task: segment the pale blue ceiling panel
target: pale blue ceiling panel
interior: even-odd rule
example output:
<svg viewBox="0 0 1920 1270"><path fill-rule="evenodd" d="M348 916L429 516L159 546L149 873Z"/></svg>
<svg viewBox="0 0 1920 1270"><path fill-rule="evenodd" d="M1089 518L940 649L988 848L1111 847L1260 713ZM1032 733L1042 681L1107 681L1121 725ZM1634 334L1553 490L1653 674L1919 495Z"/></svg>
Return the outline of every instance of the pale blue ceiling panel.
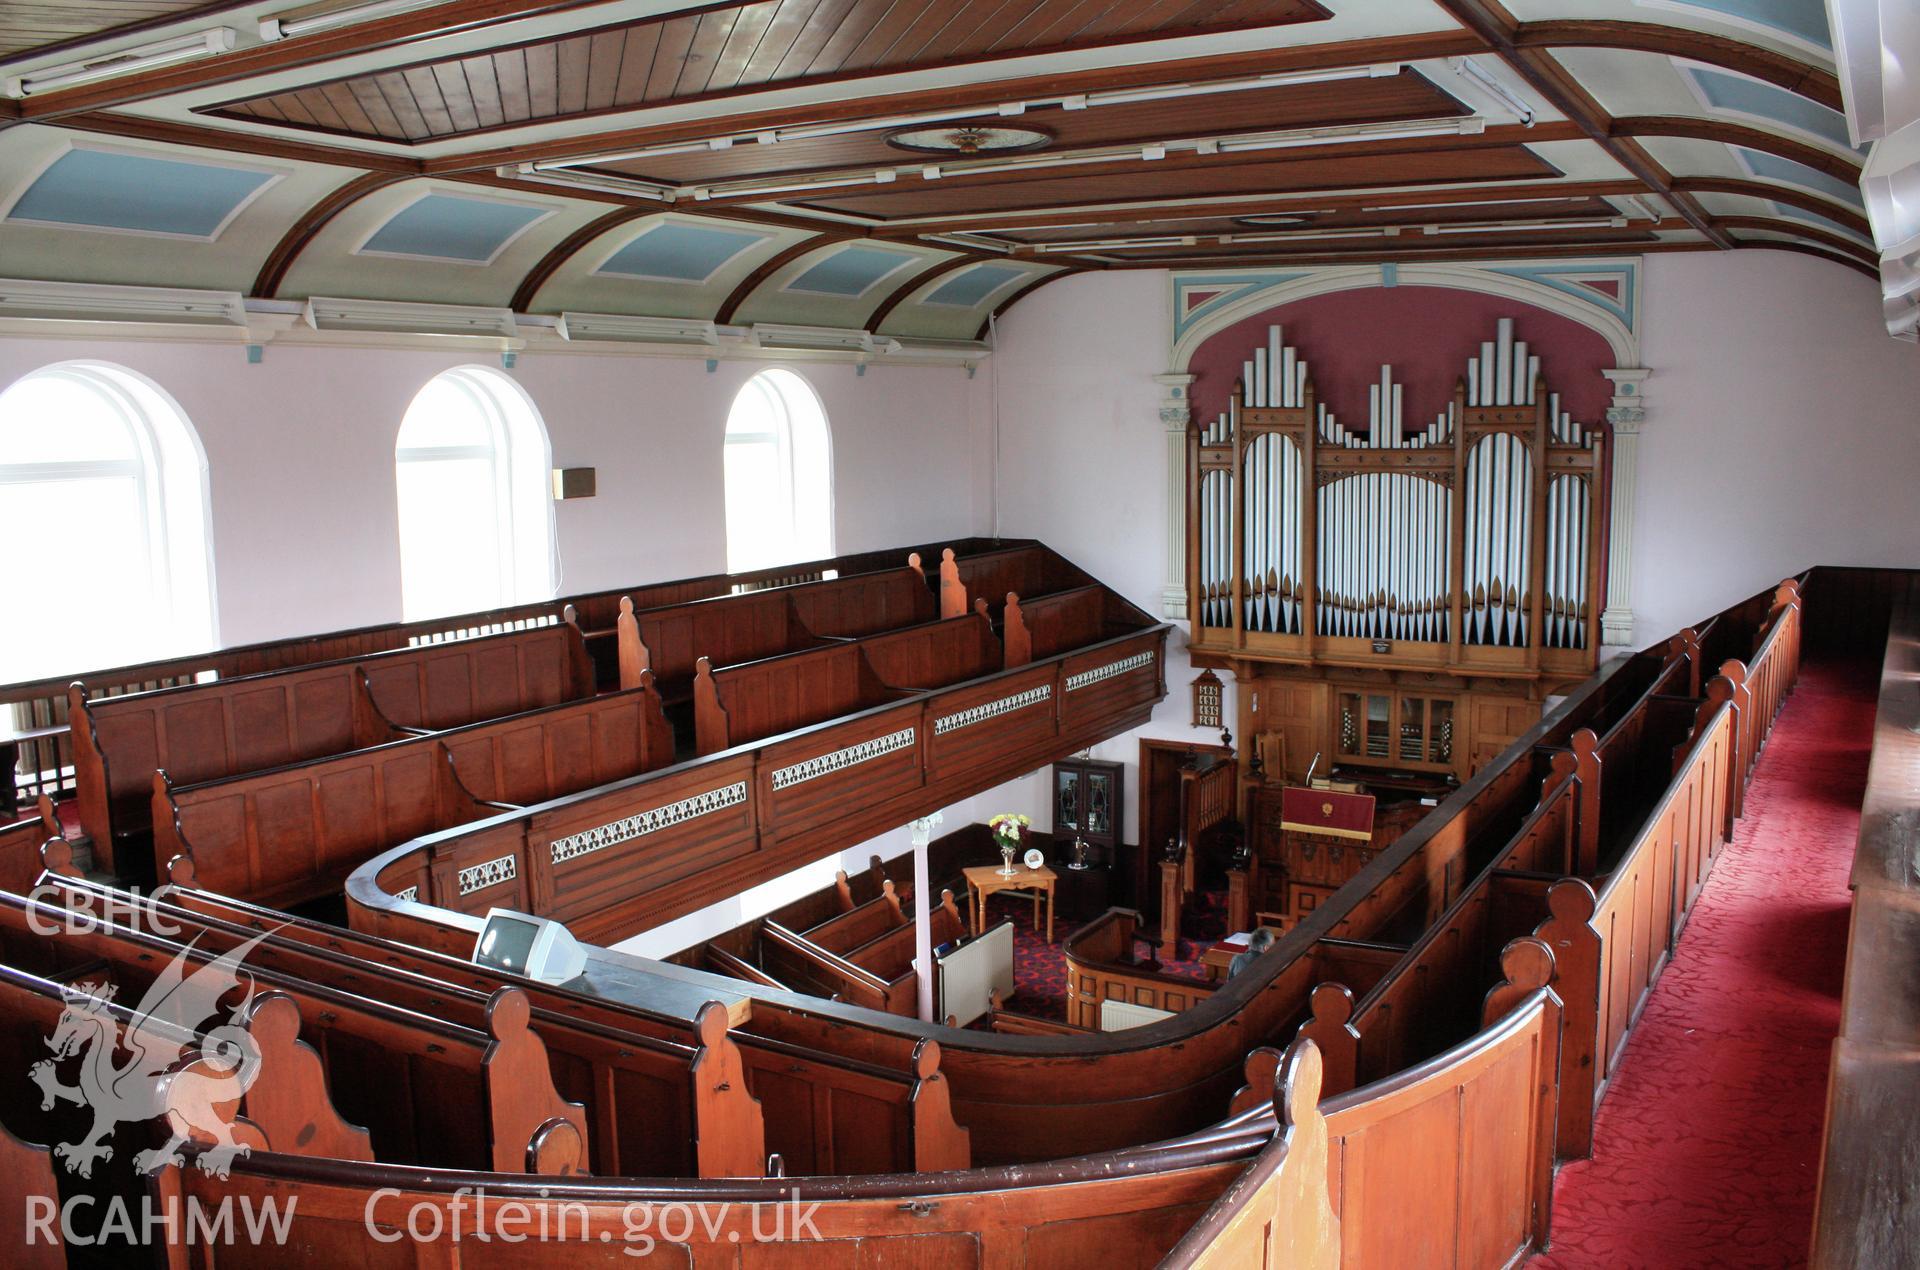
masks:
<svg viewBox="0 0 1920 1270"><path fill-rule="evenodd" d="M1818 226L1858 240L1861 236L1858 230L1823 215L1788 204L1773 201L1772 205L1776 212L1783 216Z"/></svg>
<svg viewBox="0 0 1920 1270"><path fill-rule="evenodd" d="M1733 147L1750 171L1757 177L1805 187L1829 195L1858 208L1864 208L1863 196L1858 186L1827 174L1801 163L1766 152L1740 147Z"/></svg>
<svg viewBox="0 0 1920 1270"><path fill-rule="evenodd" d="M16 201L8 213L8 220L212 239L243 204L276 178L271 172L77 147L58 157Z"/></svg>
<svg viewBox="0 0 1920 1270"><path fill-rule="evenodd" d="M544 208L452 195L435 192L411 202L380 226L360 247L359 252L419 257L466 263L488 263L512 238L549 212Z"/></svg>
<svg viewBox="0 0 1920 1270"><path fill-rule="evenodd" d="M1690 73L1708 103L1715 107L1783 124L1851 148L1844 116L1794 93L1751 79L1701 68L1690 68Z"/></svg>
<svg viewBox="0 0 1920 1270"><path fill-rule="evenodd" d="M653 280L702 283L741 253L767 240L769 235L668 221L648 229L618 250L595 272Z"/></svg>
<svg viewBox="0 0 1920 1270"><path fill-rule="evenodd" d="M1026 274L1029 270L1012 265L990 263L977 265L961 271L936 288L927 298L926 303L956 307L975 307L1000 288Z"/></svg>
<svg viewBox="0 0 1920 1270"><path fill-rule="evenodd" d="M1831 48L1831 38L1823 0L1668 0L1686 7L1707 10L1776 30L1823 48Z"/></svg>
<svg viewBox="0 0 1920 1270"><path fill-rule="evenodd" d="M907 253L855 245L847 247L816 263L786 286L785 290L846 298L858 297L883 278L919 258Z"/></svg>

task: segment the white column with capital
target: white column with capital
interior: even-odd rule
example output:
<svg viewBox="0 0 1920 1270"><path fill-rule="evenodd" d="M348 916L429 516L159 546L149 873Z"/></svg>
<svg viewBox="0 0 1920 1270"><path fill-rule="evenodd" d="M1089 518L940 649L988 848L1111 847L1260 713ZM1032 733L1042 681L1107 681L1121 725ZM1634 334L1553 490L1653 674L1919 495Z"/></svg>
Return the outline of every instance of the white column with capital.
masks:
<svg viewBox="0 0 1920 1270"><path fill-rule="evenodd" d="M1601 616L1603 644L1631 646L1636 622L1631 608L1632 582L1633 527L1639 434L1645 418L1644 384L1652 371L1638 368L1602 371L1612 383L1614 392L1606 417L1613 430L1613 462L1609 552L1606 584L1607 604Z"/></svg>
<svg viewBox="0 0 1920 1270"><path fill-rule="evenodd" d="M1165 584L1163 590L1163 614L1167 619L1184 620L1187 616L1187 546L1186 541L1187 431L1191 416L1190 388L1195 375L1170 372L1153 376L1162 389L1159 418L1164 430L1167 459L1167 520Z"/></svg>
<svg viewBox="0 0 1920 1270"><path fill-rule="evenodd" d="M915 966L918 983L918 1016L923 1021L935 1022L935 968L933 963L930 928L931 895L928 847L934 832L943 821L943 813L935 812L930 816L917 819L911 823L913 851L913 899L915 911Z"/></svg>

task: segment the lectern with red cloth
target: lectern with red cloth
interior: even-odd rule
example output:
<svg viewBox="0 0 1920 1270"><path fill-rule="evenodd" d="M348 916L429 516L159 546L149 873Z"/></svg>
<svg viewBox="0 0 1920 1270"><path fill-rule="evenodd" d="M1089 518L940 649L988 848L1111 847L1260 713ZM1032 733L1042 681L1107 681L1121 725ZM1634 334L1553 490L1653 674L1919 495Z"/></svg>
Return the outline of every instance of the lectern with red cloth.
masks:
<svg viewBox="0 0 1920 1270"><path fill-rule="evenodd" d="M1284 873L1285 911L1259 915L1288 930L1313 910L1319 903L1373 859L1376 799L1371 795L1289 786L1281 791L1280 823L1282 846L1280 865ZM1264 893L1265 887L1256 887L1256 894Z"/></svg>

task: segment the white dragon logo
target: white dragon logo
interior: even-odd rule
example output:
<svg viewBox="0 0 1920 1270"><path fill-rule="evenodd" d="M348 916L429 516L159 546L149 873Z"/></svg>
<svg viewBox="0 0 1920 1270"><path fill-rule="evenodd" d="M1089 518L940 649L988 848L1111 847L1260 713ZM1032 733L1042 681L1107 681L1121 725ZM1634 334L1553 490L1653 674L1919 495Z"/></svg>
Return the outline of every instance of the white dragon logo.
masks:
<svg viewBox="0 0 1920 1270"><path fill-rule="evenodd" d="M162 1146L136 1154L133 1166L143 1174L184 1162L180 1149L189 1139L203 1146L197 1161L202 1170L224 1179L235 1157L249 1152L248 1144L234 1140L232 1120L214 1109L237 1103L259 1074L261 1052L243 1022L254 994L252 977L240 970L244 958L269 932L264 932L188 973L189 944L160 972L136 1008L114 1005L117 984L87 983L65 991L66 1005L47 1043L54 1057L34 1064L29 1075L42 1091L42 1111L63 1100L92 1110L92 1130L80 1142L56 1144L53 1152L77 1175L90 1178L94 1162L113 1158L109 1140L118 1125L165 1116L170 1136ZM220 1013L220 1000L244 982L246 994L224 1022L202 1030L202 1025ZM79 1055L76 1085L61 1085L55 1064ZM115 1067L116 1048L132 1054L128 1063Z"/></svg>

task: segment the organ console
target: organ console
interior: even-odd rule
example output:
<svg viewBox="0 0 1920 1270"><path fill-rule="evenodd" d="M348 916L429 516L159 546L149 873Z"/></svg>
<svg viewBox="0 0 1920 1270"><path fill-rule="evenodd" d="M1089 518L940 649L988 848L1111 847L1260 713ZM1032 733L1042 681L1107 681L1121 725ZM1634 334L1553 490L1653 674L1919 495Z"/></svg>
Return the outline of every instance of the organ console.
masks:
<svg viewBox="0 0 1920 1270"><path fill-rule="evenodd" d="M1243 684L1241 736L1284 736L1284 753L1302 759L1317 752L1463 777L1537 717L1544 698L1592 672L1597 660L1605 534L1600 495L1609 462L1604 430L1577 422L1544 376L1540 360L1505 317L1464 367L1447 408L1424 422L1407 419L1405 393L1389 364L1369 388L1365 426L1350 426L1318 398L1308 360L1276 324L1244 361L1225 410L1188 428L1189 640L1196 665L1232 669ZM1353 702L1380 706L1380 734L1357 737Z"/></svg>

